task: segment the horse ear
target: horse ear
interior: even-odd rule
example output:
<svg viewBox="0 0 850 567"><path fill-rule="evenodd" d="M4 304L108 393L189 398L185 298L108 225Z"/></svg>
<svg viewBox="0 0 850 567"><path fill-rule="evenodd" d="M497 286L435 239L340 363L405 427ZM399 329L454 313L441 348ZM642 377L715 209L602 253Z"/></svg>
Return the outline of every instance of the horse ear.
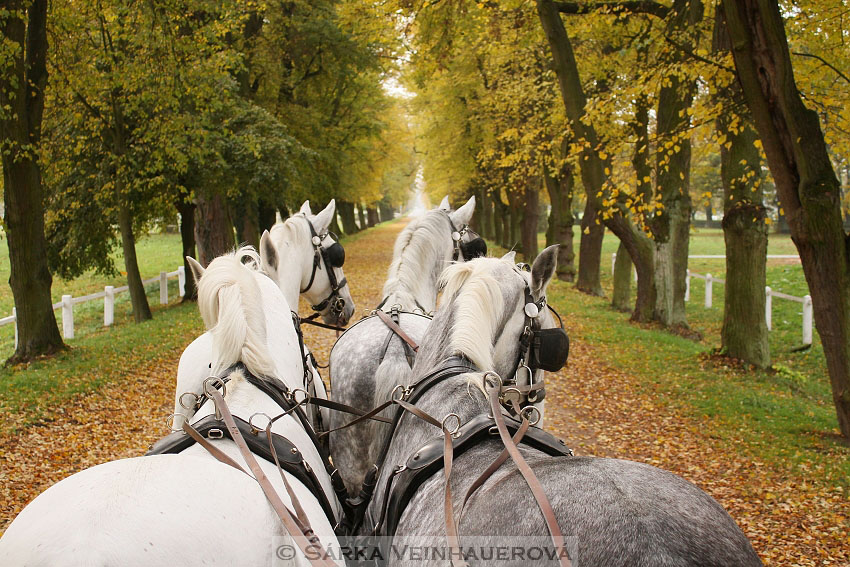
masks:
<svg viewBox="0 0 850 567"><path fill-rule="evenodd" d="M335 214L335 199L332 199L325 209L316 215L312 221L315 229L318 233L322 233L326 231L330 225Z"/></svg>
<svg viewBox="0 0 850 567"><path fill-rule="evenodd" d="M271 238L268 230L264 230L260 240L260 256L262 268L268 273L276 273L278 266L278 258L276 248Z"/></svg>
<svg viewBox="0 0 850 567"><path fill-rule="evenodd" d="M309 200L305 200L300 209L299 212L308 215L312 215L310 204Z"/></svg>
<svg viewBox="0 0 850 567"><path fill-rule="evenodd" d="M438 206L437 208L447 211L451 211L448 195L446 195L442 200Z"/></svg>
<svg viewBox="0 0 850 567"><path fill-rule="evenodd" d="M464 225L468 224L473 214L475 206L475 196L472 196L464 205L450 215L453 221L457 225Z"/></svg>
<svg viewBox="0 0 850 567"><path fill-rule="evenodd" d="M194 279L197 284L205 272L205 270L200 263L190 256L186 256L186 260L192 272Z"/></svg>
<svg viewBox="0 0 850 567"><path fill-rule="evenodd" d="M531 271L531 287L532 295L536 298L540 298L545 292L547 286L554 274L557 266L557 256L559 245L555 244L548 247L543 250L534 261Z"/></svg>
<svg viewBox="0 0 850 567"><path fill-rule="evenodd" d="M511 263L511 264L515 264L515 258L516 252L515 250L511 250L501 257L502 260Z"/></svg>

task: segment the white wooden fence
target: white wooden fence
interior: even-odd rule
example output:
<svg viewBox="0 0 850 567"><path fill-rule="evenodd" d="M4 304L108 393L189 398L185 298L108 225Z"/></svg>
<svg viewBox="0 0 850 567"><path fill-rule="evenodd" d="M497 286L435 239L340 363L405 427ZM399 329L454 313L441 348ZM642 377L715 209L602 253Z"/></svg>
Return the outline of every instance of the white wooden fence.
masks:
<svg viewBox="0 0 850 567"><path fill-rule="evenodd" d="M771 286L766 286L765 316L768 330L772 330L772 297L802 303L802 344L807 345L812 345L813 321L813 308L810 294L799 297L772 290ZM711 308L713 301L713 283L724 284L726 280L714 277L709 273L704 275L687 270L686 281L685 302L690 300L690 281L692 277L705 280L705 289L704 304L706 308ZM724 259L725 255L690 255L688 259ZM795 255L768 255L767 259L800 259ZM616 257L616 253L612 253L612 275L614 271L614 264ZM636 281L637 277L636 271L634 275Z"/></svg>
<svg viewBox="0 0 850 567"><path fill-rule="evenodd" d="M104 298L104 326L111 326L114 322L114 307L115 295L129 290L129 286L116 287L112 286L105 286L104 291L74 298L70 295L63 295L60 302L53 304L53 310L62 309L62 321L63 337L67 339L74 339L74 322L73 305ZM185 283L186 279L184 266L180 266L173 272L160 272L159 276L143 280L143 286L159 280L160 304L168 304L168 279L178 277L178 290L180 298L185 295ZM15 348L18 344L18 338L16 310L14 307L12 315L0 319L0 326L15 323Z"/></svg>

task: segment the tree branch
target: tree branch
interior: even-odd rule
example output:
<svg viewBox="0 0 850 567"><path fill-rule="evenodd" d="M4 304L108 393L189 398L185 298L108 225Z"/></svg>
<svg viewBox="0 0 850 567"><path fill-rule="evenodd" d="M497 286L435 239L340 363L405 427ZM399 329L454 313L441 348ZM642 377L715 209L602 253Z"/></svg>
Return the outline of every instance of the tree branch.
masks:
<svg viewBox="0 0 850 567"><path fill-rule="evenodd" d="M616 14L631 13L640 13L652 15L662 19L666 18L671 9L653 0L624 0L622 1L580 2L556 1L554 3L560 13L565 14L586 14L591 13L597 10L604 9Z"/></svg>
<svg viewBox="0 0 850 567"><path fill-rule="evenodd" d="M827 61L823 58L817 55L813 54L798 52L792 52L792 54L797 56L813 58L818 60L833 71L842 78L850 84L850 78L849 78L834 66Z"/></svg>

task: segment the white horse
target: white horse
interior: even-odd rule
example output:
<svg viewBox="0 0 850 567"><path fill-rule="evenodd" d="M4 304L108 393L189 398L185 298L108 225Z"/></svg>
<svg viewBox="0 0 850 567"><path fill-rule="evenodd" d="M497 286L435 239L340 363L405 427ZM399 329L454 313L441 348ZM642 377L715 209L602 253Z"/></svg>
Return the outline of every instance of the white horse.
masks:
<svg viewBox="0 0 850 567"><path fill-rule="evenodd" d="M197 444L177 454L155 455L113 461L86 469L53 485L29 504L10 525L0 541L0 566L120 565L309 565L307 559L297 549L254 479L218 461ZM199 307L211 335L212 372L218 375L240 361L253 376L273 376L292 387L301 384L301 354L288 303L275 283L258 270L259 256L249 247L214 260L199 281ZM248 381L242 371L231 371L223 393L232 414L246 420L256 413L277 416L283 412L272 398ZM318 452L299 420L288 415L274 422L272 430L292 441L316 474L338 518L340 510ZM330 521L316 496L289 473L284 473L309 521L326 550L338 545ZM259 458L258 462L288 508L294 508L275 465ZM227 439L210 441L237 462L243 462L235 444ZM196 413L194 423L216 411L210 400Z"/></svg>
<svg viewBox="0 0 850 567"><path fill-rule="evenodd" d="M346 280L341 267L326 266L319 248L326 250L339 245L327 231L335 213L335 200L331 201L318 215L312 215L308 200L303 204L299 212L262 235L260 243L261 264L264 270L279 287L289 305L297 312L300 294L317 309L326 323L344 326L350 320L355 308L348 286L340 284ZM185 403L189 396L181 403L183 393L201 394L203 382L211 375L212 335L204 333L190 344L182 354L178 365L174 412L177 427L194 412L194 408ZM303 383L297 386L315 396L327 399L326 389L309 354L309 349L304 344L304 358L307 371ZM318 414L314 405L306 411L314 427L318 425ZM328 423L327 409L322 409L322 423ZM317 245L313 240L314 232L319 240Z"/></svg>

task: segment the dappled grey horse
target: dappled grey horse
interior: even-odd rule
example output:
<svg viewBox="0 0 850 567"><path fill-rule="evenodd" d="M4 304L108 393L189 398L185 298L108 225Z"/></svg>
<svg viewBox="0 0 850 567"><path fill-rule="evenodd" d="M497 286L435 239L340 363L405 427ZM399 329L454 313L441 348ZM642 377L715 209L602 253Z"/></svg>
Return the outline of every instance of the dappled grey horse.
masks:
<svg viewBox="0 0 850 567"><path fill-rule="evenodd" d="M478 235L464 229L472 216L476 200L472 198L456 211L449 211L447 198L439 207L411 221L397 238L380 308L388 313L397 308L399 325L415 341L420 341L431 320L427 315L435 309L439 274L455 259L463 260L455 251ZM331 351L329 370L333 400L365 410L370 409L387 399L392 388L410 372L408 357L412 354L406 345L377 317L368 317L351 326L338 340ZM388 434L387 424L376 421L370 421L329 434L330 452L350 494L356 494L379 449L374 440ZM330 430L350 421L351 416L332 411L330 419ZM462 239L456 242L453 238L454 233Z"/></svg>
<svg viewBox="0 0 850 567"><path fill-rule="evenodd" d="M618 459L572 456L552 456L522 444L520 450L548 496L574 566L719 566L761 565L760 560L736 523L714 499L684 479L649 465ZM439 420L453 413L464 424L491 411L484 390L485 370L501 375L511 372L520 351L519 340L528 321L524 313L529 295L539 302L555 269L556 255L554 246L537 257L530 274L516 268L509 257L479 259L449 267L443 276L444 288L441 305L423 340L409 380L413 384L461 356L475 369L452 376L424 391L414 404ZM539 545L550 536L541 510L512 460L508 460L472 495L461 514L461 501L471 484L505 447L492 431L454 459L451 480L453 515L460 515L457 520L460 549L479 550L482 555L469 557L471 565L497 564L480 558L502 545ZM441 430L406 412L390 437L375 492L360 531L391 536L410 545L445 542L444 471L439 469L420 485L395 520L384 515L387 482L403 467L413 467L423 445L441 437ZM415 554L389 553L390 565L446 565L449 561L420 553ZM555 564L530 555L497 562L501 565Z"/></svg>

